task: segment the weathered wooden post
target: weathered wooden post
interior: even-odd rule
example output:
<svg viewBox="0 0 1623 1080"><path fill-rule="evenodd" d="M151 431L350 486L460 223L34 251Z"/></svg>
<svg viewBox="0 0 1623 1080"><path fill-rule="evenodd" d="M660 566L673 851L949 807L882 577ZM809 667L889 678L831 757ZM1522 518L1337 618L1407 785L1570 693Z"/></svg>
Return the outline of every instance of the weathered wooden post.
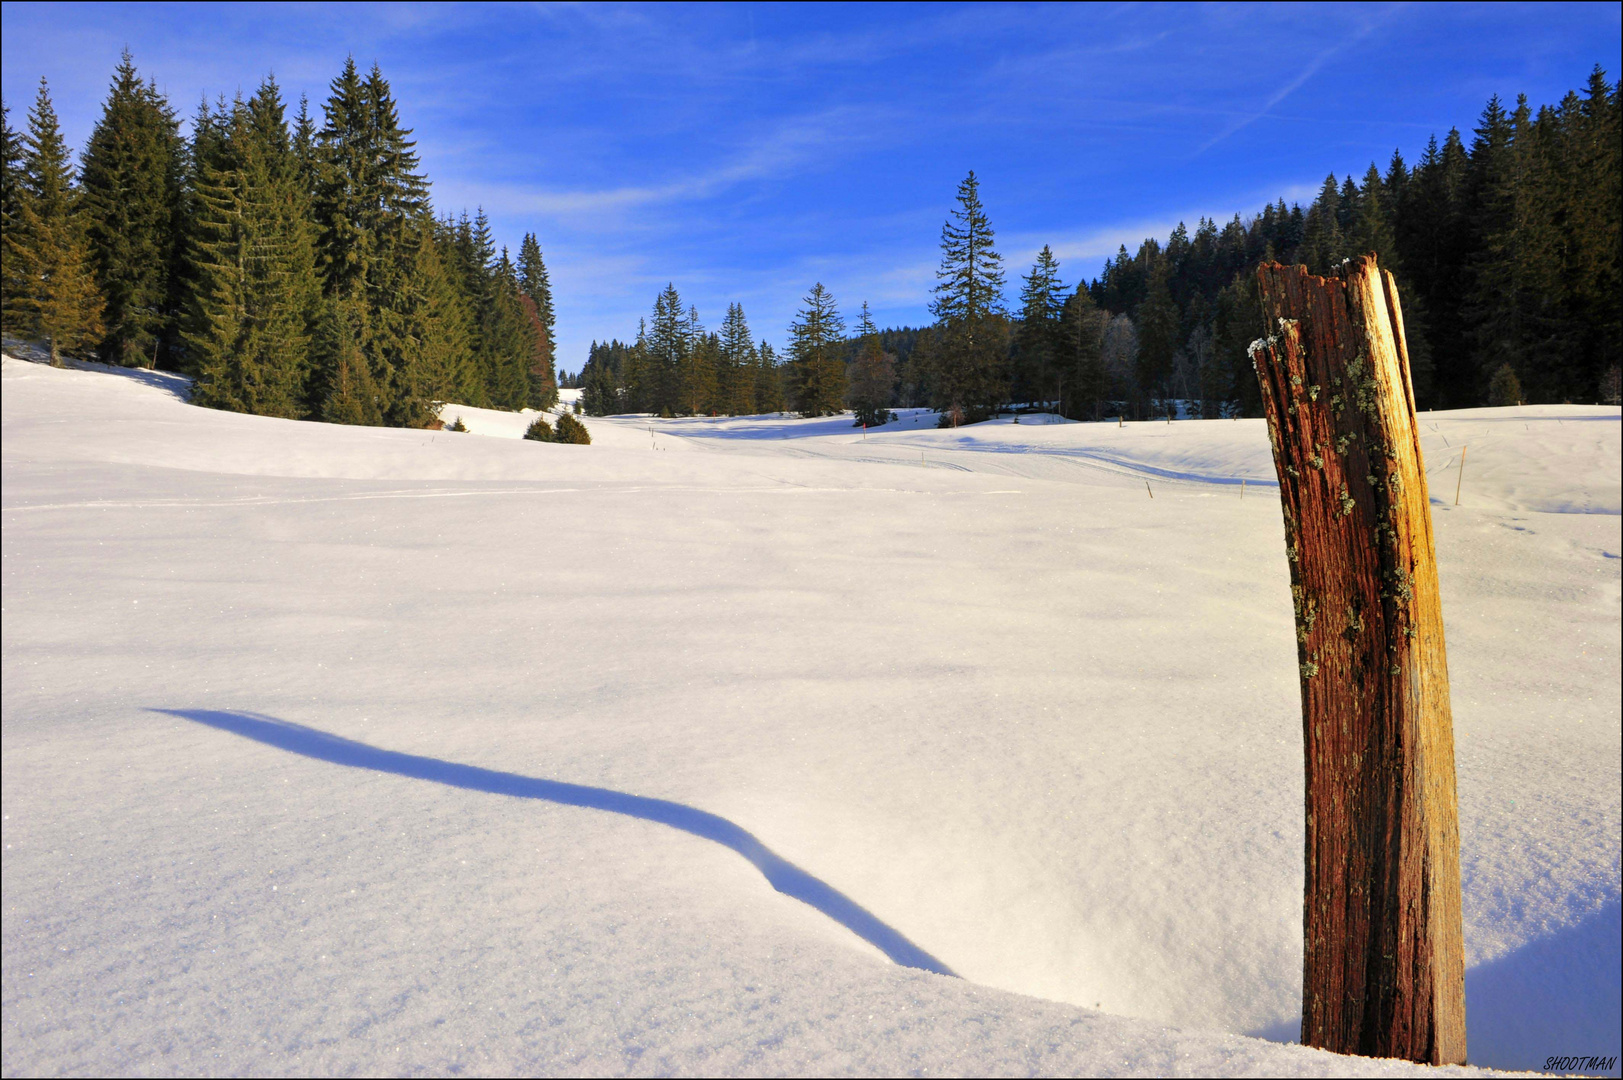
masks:
<svg viewBox="0 0 1623 1080"><path fill-rule="evenodd" d="M1347 263L1343 277L1311 277L1302 266L1262 265L1257 278L1270 336L1252 345L1280 485L1295 612L1306 757L1306 859L1302 1043L1333 1051L1442 1064L1466 1061L1458 817L1450 698L1431 520L1399 300L1393 278L1370 256Z"/></svg>

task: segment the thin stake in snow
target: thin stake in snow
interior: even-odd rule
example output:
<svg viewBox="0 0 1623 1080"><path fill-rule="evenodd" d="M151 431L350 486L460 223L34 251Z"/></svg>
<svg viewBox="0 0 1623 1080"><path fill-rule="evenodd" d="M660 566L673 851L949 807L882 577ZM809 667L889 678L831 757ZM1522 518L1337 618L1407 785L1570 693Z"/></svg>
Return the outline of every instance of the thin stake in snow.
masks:
<svg viewBox="0 0 1623 1080"><path fill-rule="evenodd" d="M1146 479L1146 489L1149 494L1149 498L1153 499L1153 491L1151 490L1149 482Z"/></svg>
<svg viewBox="0 0 1623 1080"><path fill-rule="evenodd" d="M1460 496L1463 480L1463 470L1465 462L1466 453L1468 450L1468 445L1462 447L1462 452L1460 456L1460 467L1457 480L1456 497L1454 505L1458 507L1460 500Z"/></svg>
<svg viewBox="0 0 1623 1080"><path fill-rule="evenodd" d="M1240 498L1243 501L1245 493L1246 484L1246 480L1242 477Z"/></svg>
<svg viewBox="0 0 1623 1080"><path fill-rule="evenodd" d="M1465 1062L1466 1039L1458 816L1451 708L1432 525L1399 299L1393 278L1371 255L1349 262L1341 279L1310 276L1304 267L1265 263L1257 271L1270 336L1252 345L1279 482L1296 620L1306 766L1306 848L1302 1043L1339 1052L1443 1064Z"/></svg>

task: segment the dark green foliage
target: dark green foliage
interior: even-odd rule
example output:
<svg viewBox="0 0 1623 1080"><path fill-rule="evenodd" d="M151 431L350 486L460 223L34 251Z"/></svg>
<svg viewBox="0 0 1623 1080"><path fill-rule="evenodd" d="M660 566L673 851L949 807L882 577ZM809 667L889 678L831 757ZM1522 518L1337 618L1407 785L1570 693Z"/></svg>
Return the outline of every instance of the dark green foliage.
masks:
<svg viewBox="0 0 1623 1080"><path fill-rule="evenodd" d="M529 426L526 430L523 439L542 442L551 442L556 441L554 428L548 422L544 416L538 416Z"/></svg>
<svg viewBox="0 0 1623 1080"><path fill-rule="evenodd" d="M45 82L42 78L23 143L11 214L5 221L3 261L5 282L3 320L6 331L48 342L52 363L60 365L63 352L82 354L101 339L103 302L95 283L78 191L72 185L72 169Z"/></svg>
<svg viewBox="0 0 1623 1080"><path fill-rule="evenodd" d="M193 161L191 217L186 306L181 318L181 338L189 366L199 379L193 398L198 404L235 411L287 417L303 416L311 358L311 334L319 296L308 208L285 123L278 87L268 79L249 102L236 102L229 111L200 115L198 125L212 128ZM379 423L380 419L367 414L348 423Z"/></svg>
<svg viewBox="0 0 1623 1080"><path fill-rule="evenodd" d="M1028 275L1023 279L1021 321L1015 335L1015 346L1011 372L1011 395L1016 402L1058 401L1063 380L1060 369L1060 358L1063 310L1066 302L1063 285L1059 279L1059 264L1046 244Z"/></svg>
<svg viewBox="0 0 1623 1080"><path fill-rule="evenodd" d="M455 418L452 424L445 428L446 431L460 432L464 433L468 431L460 416Z"/></svg>
<svg viewBox="0 0 1623 1080"><path fill-rule="evenodd" d="M754 372L755 409L762 413L775 412L780 413L786 411L786 373L783 365L779 364L775 351L769 343L763 340L757 345Z"/></svg>
<svg viewBox="0 0 1623 1080"><path fill-rule="evenodd" d="M1488 392L1488 404L1499 407L1520 405L1522 401L1522 390L1514 370L1509 363L1504 363L1495 372L1490 380Z"/></svg>
<svg viewBox="0 0 1623 1080"><path fill-rule="evenodd" d="M555 442L580 445L588 445L592 442L589 433L585 425L571 414L565 413L559 417L556 426Z"/></svg>
<svg viewBox="0 0 1623 1080"><path fill-rule="evenodd" d="M803 305L790 329L790 396L793 408L803 416L812 417L838 414L843 408L846 389L846 371L838 346L846 328L832 296L821 283L817 283L803 299Z"/></svg>
<svg viewBox="0 0 1623 1080"><path fill-rule="evenodd" d="M719 338L717 382L717 397L721 407L718 411L728 415L748 415L756 412L757 382L757 356L746 317L741 304L733 303L729 307Z"/></svg>
<svg viewBox="0 0 1623 1080"><path fill-rule="evenodd" d="M1003 310L1004 278L1000 256L994 249L994 233L979 197L978 181L972 170L957 190L957 205L942 228L942 255L931 310L938 320L938 330L922 363L933 406L942 412L943 422L952 426L989 417L1006 400L1009 329Z"/></svg>
<svg viewBox="0 0 1623 1080"><path fill-rule="evenodd" d="M881 426L893 418L889 408L893 399L896 382L896 358L883 350L878 332L873 323L865 301L859 322L859 349L855 362L851 365L846 400L855 415L854 426Z"/></svg>
<svg viewBox="0 0 1623 1080"><path fill-rule="evenodd" d="M532 408L549 408L557 402L558 379L555 369L555 317L550 282L537 239L532 233L525 233L517 266L519 290L526 302L524 307L534 341L529 370L529 403Z"/></svg>
<svg viewBox="0 0 1623 1080"><path fill-rule="evenodd" d="M1056 404L1063 415L1076 419L1100 419L1102 404L1108 389L1108 381L1103 359L1103 336L1109 313L1099 308L1085 288L1079 286L1074 294L1065 301L1054 346Z"/></svg>
<svg viewBox="0 0 1623 1080"><path fill-rule="evenodd" d="M168 320L167 304L171 295L170 273L176 262L179 233L177 222L185 154L177 116L153 85L140 82L128 51L123 54L102 114L85 148L80 186L88 242L104 304L105 335L98 350L106 361L128 365L154 366Z"/></svg>

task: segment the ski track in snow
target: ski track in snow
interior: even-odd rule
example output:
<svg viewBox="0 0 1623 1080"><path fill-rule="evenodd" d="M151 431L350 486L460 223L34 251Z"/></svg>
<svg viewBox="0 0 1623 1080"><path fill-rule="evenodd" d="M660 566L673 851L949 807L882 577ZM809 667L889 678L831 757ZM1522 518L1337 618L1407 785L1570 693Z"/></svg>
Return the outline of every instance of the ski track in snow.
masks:
<svg viewBox="0 0 1623 1080"><path fill-rule="evenodd" d="M1301 746L1277 489L1261 421L985 424L943 431L918 410L864 436L846 420L587 418L593 447L523 443L531 416L447 405L469 435L343 428L196 410L178 377L84 364L59 370L4 360L3 1072L114 1073L1418 1074L1406 1063L1343 1058L1293 1045L1300 988ZM1472 1063L1535 1070L1551 1055L1618 1054L1623 754L1620 410L1563 406L1422 415L1447 624L1459 769Z"/></svg>

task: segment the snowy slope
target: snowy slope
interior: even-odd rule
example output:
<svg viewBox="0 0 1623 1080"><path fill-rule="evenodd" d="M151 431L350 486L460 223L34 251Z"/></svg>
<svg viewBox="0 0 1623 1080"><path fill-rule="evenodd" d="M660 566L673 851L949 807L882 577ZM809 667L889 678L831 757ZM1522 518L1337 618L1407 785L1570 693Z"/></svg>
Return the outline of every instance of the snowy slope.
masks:
<svg viewBox="0 0 1623 1080"><path fill-rule="evenodd" d="M98 1072L1398 1073L1409 1069L1291 1047L1300 990L1301 756L1287 577L1266 440L1255 420L1137 424L996 423L943 432L924 414L863 434L846 420L588 418L592 447L521 442L525 418L458 407L470 434L343 428L197 410L162 376L51 369L6 358L3 371L4 1073ZM1619 1053L1621 427L1617 408L1542 407L1426 416L1459 751L1471 1053L1478 1064L1531 1069L1553 1054ZM1452 505L1459 444L1469 444L1459 508Z"/></svg>

